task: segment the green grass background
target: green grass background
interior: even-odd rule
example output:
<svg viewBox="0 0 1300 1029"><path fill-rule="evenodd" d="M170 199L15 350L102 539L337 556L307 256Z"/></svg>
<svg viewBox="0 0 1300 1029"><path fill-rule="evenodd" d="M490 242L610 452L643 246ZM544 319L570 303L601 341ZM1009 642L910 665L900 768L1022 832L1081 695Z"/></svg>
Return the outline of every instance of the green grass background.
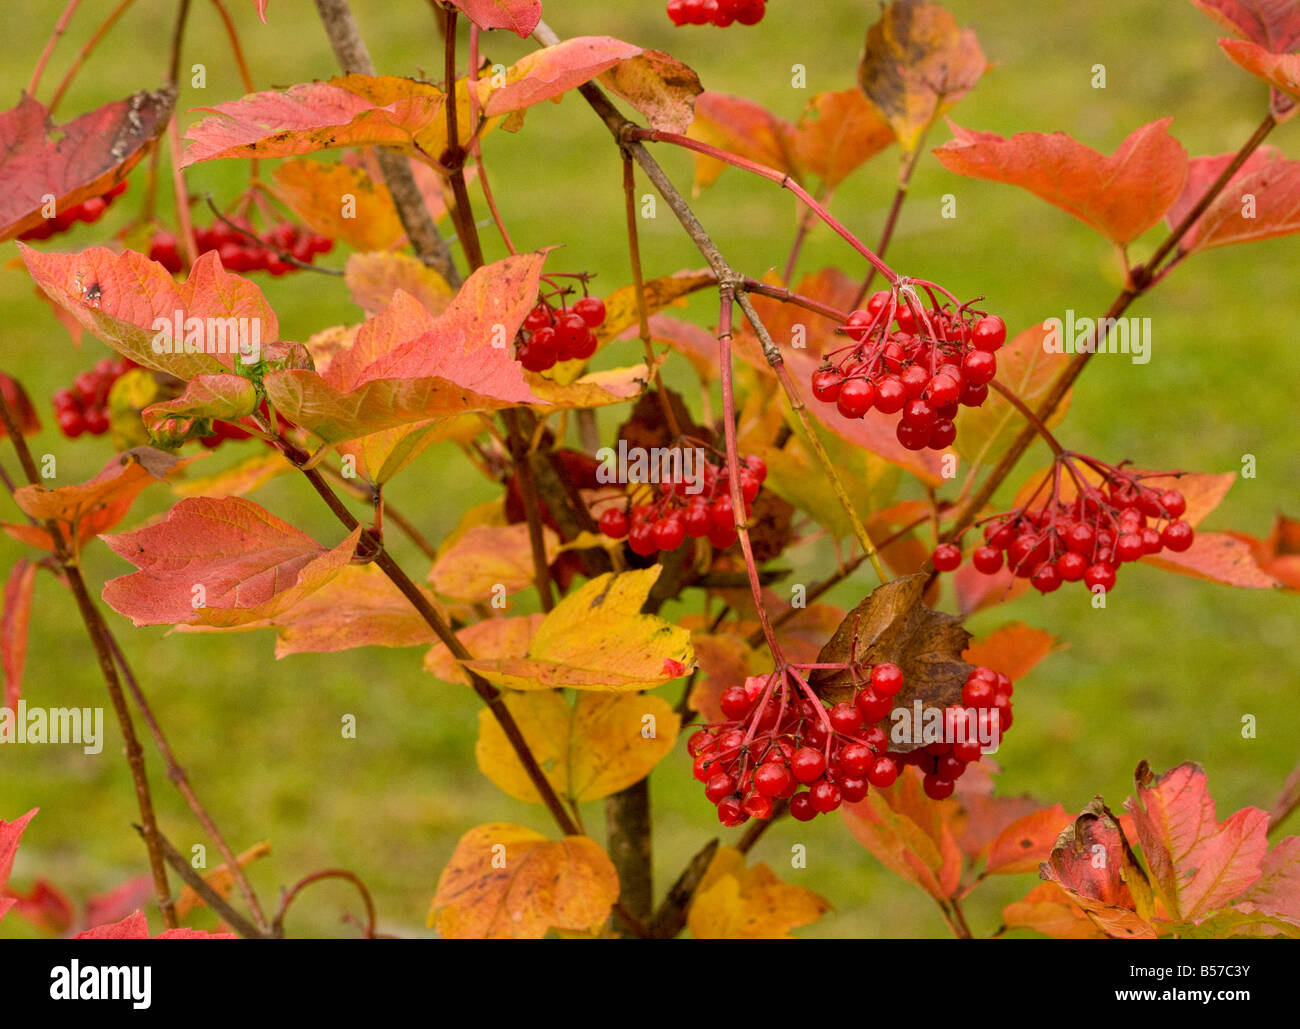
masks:
<svg viewBox="0 0 1300 1029"><path fill-rule="evenodd" d="M550 833L544 810L508 799L479 774L472 758L479 706L473 695L420 672L421 652L374 649L273 661L269 634L169 635L109 615L197 789L237 849L269 837L275 852L250 872L268 904L297 877L327 865L354 869L373 890L385 931L418 936L438 875L463 831L485 820L513 821ZM1246 803L1269 806L1298 753L1296 597L1233 589L1130 566L1105 613L1093 611L1081 589L1025 599L971 618L977 635L1015 618L1043 627L1070 644L1017 686L1016 724L999 756L1004 793L1030 792L1076 810L1098 792L1120 804L1141 758L1160 770L1192 758L1206 765L1222 817ZM1265 534L1277 509L1294 511L1300 466L1293 435L1297 355L1294 238L1209 252L1190 261L1130 313L1153 318L1154 358L1141 367L1120 356L1093 361L1061 433L1074 448L1157 467L1239 471L1243 453L1257 456L1258 478L1238 482L1206 526ZM1033 6L1009 0L951 3L962 24L974 26L993 69L952 115L961 125L998 132L1063 130L1108 153L1136 126L1172 113L1172 131L1193 154L1233 151L1263 117L1266 90L1220 55L1216 28L1186 3ZM949 175L929 156L921 161L889 262L966 295L984 293L1014 331L1068 308L1092 315L1109 303L1120 282L1108 245L1076 221L1018 189ZM561 36L605 33L669 51L695 68L708 89L749 95L790 119L816 91L849 87L875 2L774 0L757 30L672 29L658 0L546 0L546 18ZM530 111L523 133L492 135L485 150L503 214L519 247L564 244L553 266L596 271L603 291L628 282L618 155L599 122L573 97ZM145 869L129 777L113 728L102 756L84 757L76 747L0 750L0 818L41 806L15 865L16 887L44 875L79 901ZM754 852L787 878L827 895L837 910L804 936L927 936L947 933L931 901L886 873L835 818L775 826ZM111 456L107 439L68 444L54 429L47 398L107 350L91 337L76 351L4 244L0 254L0 367L24 381L47 423L33 450L57 455L60 483L83 481ZM71 598L45 576L38 581L25 692L34 705L102 705L104 690ZM697 202L697 213L735 264L754 276L783 263L797 213L789 196L731 170ZM173 4L141 0L88 63L59 111L60 120L163 80ZM244 0L231 0L259 89L333 75L335 62L308 0L274 0L264 28ZM437 448L393 485L390 498L436 540L494 490L454 451ZM657 882L661 890L717 827L681 750L653 775ZM443 59L425 3L356 0L358 18L381 72L435 77ZM258 276L289 340L359 316L338 282L304 274L278 279ZM209 4L196 3L182 66L206 65L207 90L184 90L182 110L242 94L218 20ZM8 9L0 102L14 104L63 3L45 0ZM892 194L898 152L891 149L848 180L833 210L866 240L875 240ZM257 502L332 544L341 532L304 482L285 478L254 495ZM360 908L346 886L322 884L293 912L291 934L352 935L339 913ZM642 229L647 274L664 274L701 263L665 208ZM184 851L203 839L150 747L149 762L162 827ZM993 931L1002 907L1036 882L1024 875L981 886L967 906L976 933ZM46 101L73 53L112 4L88 0L55 55L39 94ZM191 190L229 200L244 188L247 165L221 161L193 169ZM39 247L89 246L136 215L143 175L101 223ZM800 268L861 264L826 230L811 236ZM796 581L815 581L831 566L825 547L801 547L790 554ZM95 587L128 568L103 547L90 548L85 571ZM513 61L529 46L497 32L484 45L492 60ZM165 510L171 500L157 488L139 502L127 526ZM659 155L678 183L689 183L690 159L671 151ZM849 607L871 587L865 573L830 598ZM428 565L399 537L392 546L415 575ZM1270 141L1296 155L1295 126L1283 126ZM941 194L958 196L958 219L939 218ZM808 868L789 870L792 844L807 845ZM357 716L359 739L340 739L342 715ZM601 836L602 806L583 812L592 835ZM6 568L23 550L0 538L0 561ZM1242 739L1240 719L1255 714L1259 738ZM807 89L790 88L793 64L806 66ZM1091 88L1094 64L1106 65L1106 89ZM1133 247L1138 259L1160 238L1156 232ZM238 456L229 445L205 469ZM0 935L26 935L10 917ZM707 325L711 301L691 313Z"/></svg>

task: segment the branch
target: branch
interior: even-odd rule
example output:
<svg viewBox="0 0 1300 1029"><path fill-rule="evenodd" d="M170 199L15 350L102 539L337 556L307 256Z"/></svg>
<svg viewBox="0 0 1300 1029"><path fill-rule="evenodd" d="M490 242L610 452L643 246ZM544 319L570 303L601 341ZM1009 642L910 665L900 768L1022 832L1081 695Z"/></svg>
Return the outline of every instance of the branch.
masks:
<svg viewBox="0 0 1300 1029"><path fill-rule="evenodd" d="M454 288L460 285L461 279L447 244L441 235L425 204L407 159L396 152L380 148L376 152L385 183L389 190L408 238L421 261L435 270ZM314 0L338 61L345 72L374 76L375 69L352 14L347 0Z"/></svg>

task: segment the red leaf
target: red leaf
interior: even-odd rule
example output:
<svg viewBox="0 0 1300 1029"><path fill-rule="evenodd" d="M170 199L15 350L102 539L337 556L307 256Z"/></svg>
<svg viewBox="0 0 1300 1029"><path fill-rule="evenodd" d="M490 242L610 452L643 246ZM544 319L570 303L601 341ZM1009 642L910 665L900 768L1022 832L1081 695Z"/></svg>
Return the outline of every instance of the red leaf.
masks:
<svg viewBox="0 0 1300 1029"><path fill-rule="evenodd" d="M1200 250L1237 243L1261 240L1300 232L1300 162L1283 160L1271 148L1269 153L1255 153L1201 216L1182 244L1183 250Z"/></svg>
<svg viewBox="0 0 1300 1029"><path fill-rule="evenodd" d="M1274 577L1285 587L1292 590L1300 590L1300 522L1294 521L1279 513L1276 517L1272 531L1266 539L1260 539L1246 534L1231 532L1226 534L1247 544L1256 563L1263 572Z"/></svg>
<svg viewBox="0 0 1300 1029"><path fill-rule="evenodd" d="M357 529L330 551L308 536L244 498L233 497L221 499L187 498L174 505L166 520L136 531L101 538L118 554L141 570L109 581L102 592L106 603L138 625L203 623L219 626L241 625L277 615L325 584L351 561L361 529Z"/></svg>
<svg viewBox="0 0 1300 1029"><path fill-rule="evenodd" d="M1141 558L1145 562L1165 570L1226 585L1257 589L1276 588L1279 582L1258 564L1249 544L1236 536L1227 533L1199 532L1195 535L1191 548L1181 553L1167 551Z"/></svg>
<svg viewBox="0 0 1300 1029"><path fill-rule="evenodd" d="M118 921L143 904L147 903L153 895L154 887L152 877L147 874L132 878L102 894L94 895L87 900L82 924L86 926L99 925L105 922Z"/></svg>
<svg viewBox="0 0 1300 1029"><path fill-rule="evenodd" d="M641 48L611 37L599 36L573 37L555 45L532 52L506 70L504 84L496 84L492 77L478 80L478 90L484 116L491 117L521 110L546 100L555 98L589 81L624 60L639 56L646 51Z"/></svg>
<svg viewBox="0 0 1300 1029"><path fill-rule="evenodd" d="M38 485L23 486L14 493L14 500L25 513L38 520L56 520L65 536L77 546L116 525L125 517L134 501L146 487L157 481L163 481L198 458L194 457L179 459L151 447L137 447L114 456L96 476L85 483L51 489ZM48 531L42 526L5 525L5 530L13 537L48 550L54 550Z"/></svg>
<svg viewBox="0 0 1300 1029"><path fill-rule="evenodd" d="M1300 55L1275 53L1249 42L1223 39L1219 41L1219 45L1234 63L1270 84L1270 112L1276 121L1283 122L1291 119L1297 112L1296 98L1300 97Z"/></svg>
<svg viewBox="0 0 1300 1029"><path fill-rule="evenodd" d="M13 906L14 900L4 896L16 851L21 837L28 824L40 808L34 808L11 823L0 819L0 919Z"/></svg>
<svg viewBox="0 0 1300 1029"><path fill-rule="evenodd" d="M27 651L28 631L35 576L37 566L26 559L19 559L13 567L5 586L3 615L0 621L0 656L3 662L4 682L3 707L16 711L22 690L22 680Z"/></svg>
<svg viewBox="0 0 1300 1029"><path fill-rule="evenodd" d="M25 437L38 433L42 427L31 401L21 383L4 373L0 373L0 390L17 423L20 434ZM0 440L8 438L8 430L4 424L0 422Z"/></svg>
<svg viewBox="0 0 1300 1029"><path fill-rule="evenodd" d="M141 911L137 911L118 922L95 927L76 934L72 939L149 939L149 927L145 917ZM154 939L236 939L235 934L223 933L211 933L204 931L186 928L165 930Z"/></svg>
<svg viewBox="0 0 1300 1029"><path fill-rule="evenodd" d="M1254 807L1243 808L1219 824L1204 770L1197 763L1184 763L1156 779L1144 761L1136 772L1137 798L1127 801L1125 807L1133 817L1153 883L1174 919L1204 918L1239 895L1261 876L1261 863L1267 851L1267 813Z"/></svg>
<svg viewBox="0 0 1300 1029"><path fill-rule="evenodd" d="M1005 674L1016 682L1031 671L1038 663L1060 647L1059 641L1043 630L1034 628L1023 622L1014 622L1003 625L987 636L970 644L962 658L972 665L985 665Z"/></svg>
<svg viewBox="0 0 1300 1029"><path fill-rule="evenodd" d="M27 895L11 893L9 897L14 915L38 929L54 935L62 935L73 925L75 914L72 904L65 894L47 880L38 878ZM0 906L6 901L0 898Z"/></svg>
<svg viewBox="0 0 1300 1029"><path fill-rule="evenodd" d="M1279 53L1292 50L1300 40L1300 7L1290 0L1191 0L1195 6L1214 21L1235 34Z"/></svg>
<svg viewBox="0 0 1300 1029"><path fill-rule="evenodd" d="M256 329L262 347L278 340L278 318L256 285L224 270L216 250L205 253L196 260L186 281L178 284L162 266L131 250L118 254L104 248L90 248L78 254L40 253L19 243L19 250L33 279L52 301L70 312L84 327L115 350L143 366L187 380L196 375L236 371L244 356L238 353L238 323L232 328L229 319L243 319L250 341ZM184 350L185 335L178 336L175 327L178 316L183 334L196 324L202 326L204 347L205 353L155 352L154 341ZM164 339L154 322L170 326Z"/></svg>
<svg viewBox="0 0 1300 1029"><path fill-rule="evenodd" d="M540 0L450 0L451 4L465 14L467 18L483 29L506 29L525 39L532 34L541 18L542 8Z"/></svg>
<svg viewBox="0 0 1300 1029"><path fill-rule="evenodd" d="M1300 837L1290 836L1280 841L1262 860L1260 876L1234 907L1248 913L1260 911L1300 924Z"/></svg>
<svg viewBox="0 0 1300 1029"><path fill-rule="evenodd" d="M695 119L687 133L692 138L787 173L797 180L801 179L802 172L798 164L796 130L792 124L746 98L705 91L695 100ZM697 190L711 185L728 166L724 163L706 155L695 154L695 183Z"/></svg>
<svg viewBox="0 0 1300 1029"><path fill-rule="evenodd" d="M50 121L44 105L23 93L18 106L0 114L0 178L5 188L0 197L0 240L11 239L44 222L44 197L54 195L57 211L63 211L87 199L101 195L126 176L130 169L145 155L169 121L174 95L142 92L105 105L57 128Z"/></svg>
<svg viewBox="0 0 1300 1029"><path fill-rule="evenodd" d="M1079 219L1118 245L1129 243L1151 228L1178 198L1186 178L1187 152L1167 131L1171 117L1146 124L1130 134L1109 158L1062 133L1020 133L1008 139L951 125L955 139L932 151L945 167L956 173L1021 186Z"/></svg>
<svg viewBox="0 0 1300 1029"><path fill-rule="evenodd" d="M818 94L812 98L799 120L796 130L795 146L799 161L814 174L821 178L826 189L833 190L854 170L895 141L894 131L858 88Z"/></svg>
<svg viewBox="0 0 1300 1029"><path fill-rule="evenodd" d="M1212 184L1236 156L1235 151L1221 155L1196 157L1189 161L1187 179L1181 194L1166 213L1166 222L1171 230L1179 224L1205 193L1206 189ZM1263 145L1250 155L1225 186L1216 203L1229 196L1238 198L1237 209L1240 213L1240 198L1243 192L1239 187L1243 179L1262 167L1281 158L1281 153L1273 146ZM1179 244L1179 250L1192 251L1199 249L1196 242L1206 218L1204 212L1183 236Z"/></svg>
<svg viewBox="0 0 1300 1029"><path fill-rule="evenodd" d="M287 418L333 443L420 421L538 401L526 383L522 367L511 356L509 346L536 300L544 254L534 253L508 258L474 271L444 312L435 318L414 298L399 289L385 311L362 325L349 348L336 352L323 372L295 370L272 372L263 379L268 398Z"/></svg>

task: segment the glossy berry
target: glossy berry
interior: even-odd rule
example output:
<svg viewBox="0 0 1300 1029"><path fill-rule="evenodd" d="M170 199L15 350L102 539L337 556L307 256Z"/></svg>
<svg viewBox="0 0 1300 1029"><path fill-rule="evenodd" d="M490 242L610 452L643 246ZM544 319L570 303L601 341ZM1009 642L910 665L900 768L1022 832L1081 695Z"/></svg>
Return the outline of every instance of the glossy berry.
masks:
<svg viewBox="0 0 1300 1029"><path fill-rule="evenodd" d="M788 768L783 764L770 761L762 764L754 771L753 780L754 787L762 796L774 798L787 796L795 786L796 780Z"/></svg>
<svg viewBox="0 0 1300 1029"><path fill-rule="evenodd" d="M882 697L892 697L900 691L903 685L903 674L900 668L892 663L881 663L873 667L871 674L871 685L873 690Z"/></svg>
<svg viewBox="0 0 1300 1029"><path fill-rule="evenodd" d="M602 512L598 523L601 532L608 537L614 539L621 539L628 534L629 526L629 520L623 511L616 508L610 508Z"/></svg>
<svg viewBox="0 0 1300 1029"><path fill-rule="evenodd" d="M572 310L580 316L589 328L594 329L602 325L606 317L606 307L601 299L593 297L584 297L574 303Z"/></svg>
<svg viewBox="0 0 1300 1029"><path fill-rule="evenodd" d="M992 353L1002 346L1006 338L1006 325L999 316L986 316L977 321L971 331L971 342L976 350Z"/></svg>
<svg viewBox="0 0 1300 1029"><path fill-rule="evenodd" d="M753 703L742 686L732 686L723 691L720 698L720 706L724 715L728 718L734 720L740 719L747 715L753 706Z"/></svg>
<svg viewBox="0 0 1300 1029"><path fill-rule="evenodd" d="M789 812L797 821L808 821L817 816L817 810L813 807L809 792L805 791L796 794L790 799Z"/></svg>
<svg viewBox="0 0 1300 1029"><path fill-rule="evenodd" d="M809 747L803 747L796 751L791 759L790 766L794 777L800 782L806 784L814 782L822 776L826 769L826 763L824 755L820 752Z"/></svg>
<svg viewBox="0 0 1300 1029"><path fill-rule="evenodd" d="M867 777L870 784L879 788L886 788L892 785L897 778L901 770L897 760L893 757L888 755L878 756L867 772Z"/></svg>
<svg viewBox="0 0 1300 1029"><path fill-rule="evenodd" d="M955 788L954 780L943 778L936 774L931 773L924 776L923 787L926 796L934 800L942 800L951 796Z"/></svg>
<svg viewBox="0 0 1300 1029"><path fill-rule="evenodd" d="M1164 547L1174 552L1184 552L1192 545L1194 538L1194 531L1189 523L1182 521L1175 521L1165 526L1160 535L1160 540Z"/></svg>
<svg viewBox="0 0 1300 1029"><path fill-rule="evenodd" d="M962 559L962 553L959 547L951 543L944 543L936 547L932 555L932 562L936 570L942 572L948 572L953 571L961 565ZM1000 565L1001 558L999 553L998 560Z"/></svg>
<svg viewBox="0 0 1300 1029"><path fill-rule="evenodd" d="M977 548L972 555L972 563L976 570L983 574L990 575L999 571L1003 565L1003 554L1001 550L988 545Z"/></svg>

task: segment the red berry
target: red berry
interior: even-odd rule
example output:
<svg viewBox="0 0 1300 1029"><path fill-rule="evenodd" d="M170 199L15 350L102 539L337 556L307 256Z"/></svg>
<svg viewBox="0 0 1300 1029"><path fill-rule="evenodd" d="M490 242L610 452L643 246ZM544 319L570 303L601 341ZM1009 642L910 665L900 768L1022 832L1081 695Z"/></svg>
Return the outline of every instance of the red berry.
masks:
<svg viewBox="0 0 1300 1029"><path fill-rule="evenodd" d="M951 543L944 543L936 547L932 555L932 562L936 570L943 572L950 572L959 567L962 561L962 553L959 547ZM997 556L998 565L1001 565L1001 554L994 551Z"/></svg>
<svg viewBox="0 0 1300 1029"><path fill-rule="evenodd" d="M708 535L713 526L710 509L707 503L702 501L697 501L690 504L682 515L682 522L687 534L693 538L699 538Z"/></svg>
<svg viewBox="0 0 1300 1029"><path fill-rule="evenodd" d="M91 407L85 411L84 418L86 431L92 435L102 435L109 430L109 422L106 411L101 407Z"/></svg>
<svg viewBox="0 0 1300 1029"><path fill-rule="evenodd" d="M856 342L860 342L866 337L867 329L876 316L866 310L859 309L851 312L846 320L845 333Z"/></svg>
<svg viewBox="0 0 1300 1029"><path fill-rule="evenodd" d="M538 303L526 316L523 323L523 327L530 332L535 332L541 329L550 327L552 323L552 317L550 307L544 303Z"/></svg>
<svg viewBox="0 0 1300 1029"><path fill-rule="evenodd" d="M1179 519L1186 511L1186 502L1184 496L1178 490L1168 490L1159 495L1159 504L1166 516L1173 519Z"/></svg>
<svg viewBox="0 0 1300 1029"><path fill-rule="evenodd" d="M823 754L809 747L802 747L795 752L791 760L791 770L795 778L802 783L811 783L820 778L826 770L826 762Z"/></svg>
<svg viewBox="0 0 1300 1029"><path fill-rule="evenodd" d="M840 789L823 778L811 785L809 792L810 802L815 811L822 813L828 813L839 807L842 802L842 795Z"/></svg>
<svg viewBox="0 0 1300 1029"><path fill-rule="evenodd" d="M955 424L951 418L940 418L935 424L930 434L928 446L934 450L942 450L948 447L955 441L957 433Z"/></svg>
<svg viewBox="0 0 1300 1029"><path fill-rule="evenodd" d="M892 696L882 696L869 686L857 693L854 703L866 724L874 724L887 716L893 708Z"/></svg>
<svg viewBox="0 0 1300 1029"><path fill-rule="evenodd" d="M962 363L962 369L967 383L978 386L987 384L996 376L997 366L996 357L991 353L979 350L975 350L966 354Z"/></svg>
<svg viewBox="0 0 1300 1029"><path fill-rule="evenodd" d="M960 402L963 406L974 407L979 407L986 401L989 392L987 383L979 384L967 380L964 388Z"/></svg>
<svg viewBox="0 0 1300 1029"><path fill-rule="evenodd" d="M942 800L951 796L955 788L953 780L940 777L936 773L926 774L923 780L923 788L926 796L934 800Z"/></svg>
<svg viewBox="0 0 1300 1029"><path fill-rule="evenodd" d="M834 705L829 714L832 726L836 732L846 735L851 735L859 731L862 727L861 715L852 704L841 702Z"/></svg>
<svg viewBox="0 0 1300 1029"><path fill-rule="evenodd" d="M687 24L687 17L685 9L685 0L668 0L666 10L669 17L675 26L680 27Z"/></svg>
<svg viewBox="0 0 1300 1029"><path fill-rule="evenodd" d="M889 755L879 755L866 773L870 784L879 788L886 788L893 784L900 772L900 767L896 759Z"/></svg>
<svg viewBox="0 0 1300 1029"><path fill-rule="evenodd" d="M865 774L870 767L874 764L875 756L870 747L863 743L853 743L845 746L840 753L840 761L845 772L854 777L858 777Z"/></svg>
<svg viewBox="0 0 1300 1029"><path fill-rule="evenodd" d="M730 775L723 773L718 773L710 778L706 785L705 792L706 797L715 804L734 793L736 789L736 780Z"/></svg>
<svg viewBox="0 0 1300 1029"><path fill-rule="evenodd" d="M1146 554L1146 545L1140 529L1136 532L1127 532L1120 535L1115 544L1115 554L1121 562L1131 562L1137 560Z"/></svg>
<svg viewBox="0 0 1300 1029"><path fill-rule="evenodd" d="M881 381L876 388L875 403L876 408L883 413L890 414L900 411L907 399L906 391L902 383L897 378L891 377Z"/></svg>
<svg viewBox="0 0 1300 1029"><path fill-rule="evenodd" d="M773 808L772 800L765 796L752 794L743 801L742 807L747 814L758 819L767 819L772 816Z"/></svg>
<svg viewBox="0 0 1300 1029"><path fill-rule="evenodd" d="M572 310L578 314L589 328L595 329L602 325L606 317L606 307L601 299L594 297L584 297L574 304Z"/></svg>
<svg viewBox="0 0 1300 1029"><path fill-rule="evenodd" d="M660 551L669 552L675 550L683 543L686 537L686 533L681 520L673 515L657 522L654 527L654 534L656 543Z"/></svg>
<svg viewBox="0 0 1300 1029"><path fill-rule="evenodd" d="M718 805L718 814L719 820L725 827L736 827L748 820L749 816L744 810L740 799L734 796L723 799Z"/></svg>
<svg viewBox="0 0 1300 1029"><path fill-rule="evenodd" d="M608 537L614 539L621 539L628 534L629 522L625 513L617 508L610 508L602 512L598 523L601 532Z"/></svg>
<svg viewBox="0 0 1300 1029"><path fill-rule="evenodd" d="M805 791L794 795L791 799L789 805L789 812L796 820L805 822L810 820L816 816L817 810L813 807L809 793Z"/></svg>
<svg viewBox="0 0 1300 1029"><path fill-rule="evenodd" d="M991 546L981 546L972 553L972 563L978 572L985 574L994 574L1002 568L1003 562L1003 555L1001 551Z"/></svg>
<svg viewBox="0 0 1300 1029"><path fill-rule="evenodd" d="M869 791L869 783L865 778L852 777L839 780L839 785L843 801L847 803L855 803L864 799Z"/></svg>
<svg viewBox="0 0 1300 1029"><path fill-rule="evenodd" d="M1056 562L1058 571L1063 581L1074 582L1082 579L1088 566L1088 560L1083 554L1068 552L1060 556Z"/></svg>
<svg viewBox="0 0 1300 1029"><path fill-rule="evenodd" d="M645 523L631 525L628 535L627 540L633 552L641 556L649 556L656 553L658 549L653 525Z"/></svg>
<svg viewBox="0 0 1300 1029"><path fill-rule="evenodd" d="M570 360L576 358L579 351L585 346L588 329L586 322L579 314L568 312L557 319L554 326L556 337L556 347L561 360Z"/></svg>
<svg viewBox="0 0 1300 1029"><path fill-rule="evenodd" d="M81 435L85 430L86 426L83 417L79 411L67 410L57 413L56 418L60 430L67 438L72 439Z"/></svg>
<svg viewBox="0 0 1300 1029"><path fill-rule="evenodd" d="M985 316L977 321L971 331L971 341L976 350L992 353L1001 347L1005 341L1006 335L1006 325L999 316Z"/></svg>
<svg viewBox="0 0 1300 1029"><path fill-rule="evenodd" d="M982 679L976 679L972 677L967 680L962 689L962 702L972 708L983 708L989 706L993 701L996 695L995 685Z"/></svg>
<svg viewBox="0 0 1300 1029"><path fill-rule="evenodd" d="M1174 521L1169 524L1161 531L1160 540L1164 547L1176 553L1185 551L1192 545L1194 537L1194 531L1191 525L1184 521Z"/></svg>
<svg viewBox="0 0 1300 1029"><path fill-rule="evenodd" d="M1065 534L1064 541L1066 549L1072 553L1083 555L1090 555L1094 548L1097 540L1095 529L1091 525L1084 523L1076 523Z"/></svg>
<svg viewBox="0 0 1300 1029"><path fill-rule="evenodd" d="M962 388L961 384L955 379L945 374L940 373L931 378L927 387L926 393L931 404L937 408L941 408L958 403L960 399Z"/></svg>
<svg viewBox="0 0 1300 1029"><path fill-rule="evenodd" d="M743 686L731 686L723 691L720 698L720 706L723 713L728 719L739 720L747 716L754 705Z"/></svg>
<svg viewBox="0 0 1300 1029"><path fill-rule="evenodd" d="M1104 592L1109 592L1114 587L1116 578L1115 571L1103 563L1098 563L1086 568L1083 579L1090 592L1100 586Z"/></svg>
<svg viewBox="0 0 1300 1029"><path fill-rule="evenodd" d="M954 743L951 758L956 761L964 765L979 760L982 756L983 746L973 732L968 734L967 738L964 742Z"/></svg>
<svg viewBox="0 0 1300 1029"><path fill-rule="evenodd" d="M783 764L771 760L758 766L753 773L754 788L763 796L775 798L787 795L795 785L795 780L789 769Z"/></svg>
<svg viewBox="0 0 1300 1029"><path fill-rule="evenodd" d="M1042 593L1046 594L1055 591L1061 585L1062 577L1056 565L1051 562L1046 562L1039 567L1031 577L1031 584Z"/></svg>
<svg viewBox="0 0 1300 1029"><path fill-rule="evenodd" d="M843 383L839 390L836 403L839 413L846 418L860 418L871 408L873 401L878 402L878 390L869 381L861 379L852 379Z"/></svg>
<svg viewBox="0 0 1300 1029"><path fill-rule="evenodd" d="M824 368L814 372L811 381L813 395L822 402L833 403L838 399L843 381L839 372L832 368Z"/></svg>
<svg viewBox="0 0 1300 1029"><path fill-rule="evenodd" d="M900 668L892 663L882 663L874 666L871 673L871 687L879 695L883 697L892 697L900 691L903 685L903 674Z"/></svg>
<svg viewBox="0 0 1300 1029"><path fill-rule="evenodd" d="M924 449L929 445L931 430L911 425L904 421L900 421L896 427L896 438L907 450L918 451Z"/></svg>
<svg viewBox="0 0 1300 1029"><path fill-rule="evenodd" d="M939 758L936 765L936 773L941 779L955 780L960 777L964 770L966 762L948 754Z"/></svg>

